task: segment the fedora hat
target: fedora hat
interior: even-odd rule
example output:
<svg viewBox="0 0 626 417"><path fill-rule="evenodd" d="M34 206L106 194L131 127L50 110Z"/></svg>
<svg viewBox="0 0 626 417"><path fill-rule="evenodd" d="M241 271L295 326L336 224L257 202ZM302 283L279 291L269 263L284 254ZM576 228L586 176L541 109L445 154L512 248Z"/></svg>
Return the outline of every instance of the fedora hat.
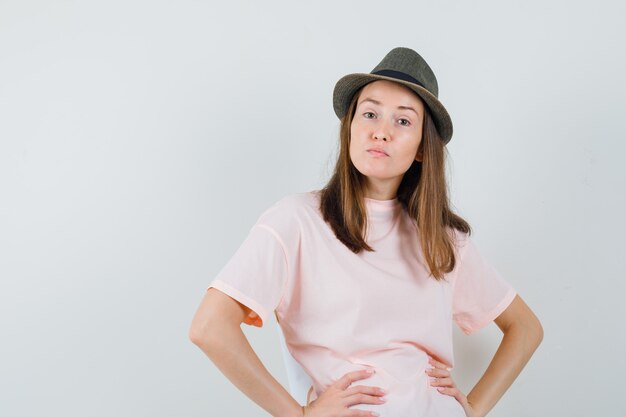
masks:
<svg viewBox="0 0 626 417"><path fill-rule="evenodd" d="M450 141L453 132L452 121L447 111L438 98L438 83L432 70L425 60L416 52L410 48L396 47L390 51L370 73L354 73L346 75L339 79L334 88L333 97L333 104L334 110L339 119L343 118L351 100L358 89L371 82L378 80L387 80L402 84L415 92L427 105L434 120L435 126L445 145Z"/></svg>

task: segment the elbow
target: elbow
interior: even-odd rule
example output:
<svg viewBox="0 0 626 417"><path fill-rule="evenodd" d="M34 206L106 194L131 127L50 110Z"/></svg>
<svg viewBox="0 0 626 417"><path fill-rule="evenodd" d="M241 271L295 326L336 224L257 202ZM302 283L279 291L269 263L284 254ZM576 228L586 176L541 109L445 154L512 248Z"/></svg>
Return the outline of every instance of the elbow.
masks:
<svg viewBox="0 0 626 417"><path fill-rule="evenodd" d="M214 321L200 324L192 324L189 329L188 334L189 340L208 356L213 360L218 359L228 352L245 337L240 326L233 323L226 323Z"/></svg>
<svg viewBox="0 0 626 417"><path fill-rule="evenodd" d="M216 335L215 327L208 321L204 321L194 320L191 324L188 331L188 337L191 342L199 347L204 348L211 346L214 342L216 338L215 333Z"/></svg>
<svg viewBox="0 0 626 417"><path fill-rule="evenodd" d="M197 345L201 344L204 339L203 333L199 330L197 326L191 325L188 331L188 336L189 340L194 344Z"/></svg>
<svg viewBox="0 0 626 417"><path fill-rule="evenodd" d="M534 331L536 339L536 346L539 346L543 340L544 336L544 331L543 327L538 319L536 319L536 322L534 326L535 327Z"/></svg>
<svg viewBox="0 0 626 417"><path fill-rule="evenodd" d="M527 346L534 352L542 342L544 337L544 332L543 327L540 322L536 317L532 317L533 318L520 326L523 334L524 334L527 341Z"/></svg>
<svg viewBox="0 0 626 417"><path fill-rule="evenodd" d="M512 323L503 330L505 334L516 335L524 340L524 344L530 351L534 352L542 342L544 337L544 332L543 327L537 317L533 315L528 316L517 320Z"/></svg>
<svg viewBox="0 0 626 417"><path fill-rule="evenodd" d="M188 331L188 337L191 342L196 345L197 345L201 344L204 339L204 336L200 329L199 330L197 326L191 325Z"/></svg>
<svg viewBox="0 0 626 417"><path fill-rule="evenodd" d="M520 316L518 323L523 329L529 343L532 347L533 351L536 350L543 340L544 336L544 330L542 325L539 319L534 312L527 307L524 312Z"/></svg>
<svg viewBox="0 0 626 417"><path fill-rule="evenodd" d="M191 342L206 352L216 349L221 349L227 346L231 343L237 332L242 332L240 325L234 322L224 322L223 320L211 319L193 321L188 331L188 337Z"/></svg>

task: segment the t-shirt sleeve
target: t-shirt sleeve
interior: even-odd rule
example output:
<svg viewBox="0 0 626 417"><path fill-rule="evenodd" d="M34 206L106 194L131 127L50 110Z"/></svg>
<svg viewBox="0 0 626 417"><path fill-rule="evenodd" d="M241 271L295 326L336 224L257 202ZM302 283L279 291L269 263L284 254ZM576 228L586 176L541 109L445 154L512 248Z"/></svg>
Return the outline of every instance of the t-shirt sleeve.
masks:
<svg viewBox="0 0 626 417"><path fill-rule="evenodd" d="M453 314L453 319L464 333L468 335L482 328L495 319L510 305L517 293L513 286L500 275L499 271L482 256L475 244L467 234L462 234L454 275L453 298L452 306Z"/></svg>
<svg viewBox="0 0 626 417"><path fill-rule="evenodd" d="M261 327L268 321L287 293L288 284L292 279L293 265L297 263L296 257L300 233L297 211L297 198L283 198L264 211L259 217L240 246L211 282L207 289L214 287L246 306L251 310L244 320L245 324Z"/></svg>

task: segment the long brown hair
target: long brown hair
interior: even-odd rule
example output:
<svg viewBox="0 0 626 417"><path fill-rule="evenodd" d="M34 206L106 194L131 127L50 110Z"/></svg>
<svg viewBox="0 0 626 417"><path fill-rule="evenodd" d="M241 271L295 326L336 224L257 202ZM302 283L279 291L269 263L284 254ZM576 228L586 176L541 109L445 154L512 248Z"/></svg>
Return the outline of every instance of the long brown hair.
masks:
<svg viewBox="0 0 626 417"><path fill-rule="evenodd" d="M397 192L397 197L402 206L416 223L424 258L433 277L438 280L443 279L443 274L451 271L455 265L452 228L471 235L470 224L450 209L445 171L445 157L447 152L425 103L421 143L418 149L422 154L422 162L414 161L403 177ZM364 177L352 163L349 152L350 140L350 130L358 99L363 87L354 94L346 113L341 121L339 137L339 152L333 175L321 192L320 209L326 222L330 225L338 239L355 254L362 250L375 251L365 242L364 234L366 229L367 217L364 199L365 184Z"/></svg>

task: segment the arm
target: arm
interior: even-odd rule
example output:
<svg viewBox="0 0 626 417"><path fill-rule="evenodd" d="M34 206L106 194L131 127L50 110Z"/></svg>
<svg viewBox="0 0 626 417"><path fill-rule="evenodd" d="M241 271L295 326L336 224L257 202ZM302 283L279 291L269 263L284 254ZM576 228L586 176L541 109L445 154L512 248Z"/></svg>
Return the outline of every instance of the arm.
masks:
<svg viewBox="0 0 626 417"><path fill-rule="evenodd" d="M199 347L215 364L222 373L242 392L273 416L278 417L302 417L302 407L266 369L250 345L241 328L241 324L250 310L229 296L214 288L209 288L206 293L193 319L189 332L190 340Z"/></svg>
<svg viewBox="0 0 626 417"><path fill-rule="evenodd" d="M520 373L536 349L543 339L543 329L538 319L522 299L517 295L505 311L500 314L494 321L504 334L501 342L493 358L482 377L467 396L467 400L478 417L483 417L489 412L510 386Z"/></svg>

